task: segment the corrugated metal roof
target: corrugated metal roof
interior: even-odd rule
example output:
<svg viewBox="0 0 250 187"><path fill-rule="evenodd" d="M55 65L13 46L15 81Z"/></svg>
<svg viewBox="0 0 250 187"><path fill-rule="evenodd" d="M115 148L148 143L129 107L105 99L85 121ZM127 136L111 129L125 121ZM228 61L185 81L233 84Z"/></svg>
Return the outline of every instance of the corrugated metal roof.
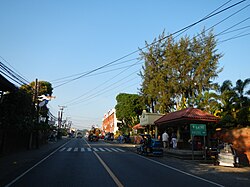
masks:
<svg viewBox="0 0 250 187"><path fill-rule="evenodd" d="M219 118L213 115L199 109L193 108L188 108L181 110L167 114L155 121L155 124L159 124L168 123L172 121L186 120L211 121L217 122L219 119Z"/></svg>

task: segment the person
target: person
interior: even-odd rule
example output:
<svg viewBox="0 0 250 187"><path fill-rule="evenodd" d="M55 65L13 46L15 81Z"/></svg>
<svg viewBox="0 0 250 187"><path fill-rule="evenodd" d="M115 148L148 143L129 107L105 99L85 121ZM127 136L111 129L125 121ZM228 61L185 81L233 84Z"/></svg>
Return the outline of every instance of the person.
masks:
<svg viewBox="0 0 250 187"><path fill-rule="evenodd" d="M168 142L169 135L168 135L166 131L164 131L164 133L162 135L163 146L164 148L168 148L169 147Z"/></svg>
<svg viewBox="0 0 250 187"><path fill-rule="evenodd" d="M172 133L172 137L171 141L174 149L178 148L177 147L177 137L175 133Z"/></svg>

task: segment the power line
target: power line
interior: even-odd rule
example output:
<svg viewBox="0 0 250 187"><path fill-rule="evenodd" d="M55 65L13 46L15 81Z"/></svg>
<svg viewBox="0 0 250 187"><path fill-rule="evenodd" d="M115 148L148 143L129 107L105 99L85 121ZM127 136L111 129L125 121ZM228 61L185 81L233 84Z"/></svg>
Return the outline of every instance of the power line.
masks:
<svg viewBox="0 0 250 187"><path fill-rule="evenodd" d="M238 11L237 11L224 19L221 21L217 23L211 27L210 28L214 27L228 19L234 15L238 13L249 6L250 5L248 5L244 7ZM74 105L74 104L78 104L79 102L77 103L76 100L87 94L88 94L90 93L86 93L66 103L69 104ZM208 18L208 17L213 15L213 13L222 7L226 5L225 4L229 3L231 0L229 1L218 8L206 16L202 19L201 20ZM84 99L86 100L91 98L91 99L95 97L101 95L99 94L98 94L94 96L92 95ZM241 23L247 20L246 18L245 20L241 21L241 22L236 24L235 26L240 24ZM94 88L94 89L89 92L91 92L95 90L97 88ZM233 26L228 29L226 29L228 30L234 27L234 26ZM235 4L231 6L230 7L231 7L235 5ZM220 12L224 10L226 9L221 10ZM81 101L80 102L81 102L85 101L83 100ZM163 40L161 39L157 41ZM228 9L229 7L225 8ZM226 30L224 31L223 32L227 31ZM197 34L196 38L198 36ZM150 44L151 46L152 44L152 43ZM99 87L100 86L96 87L99 88ZM165 38L168 36L164 37ZM100 84L103 85L105 84ZM221 34L220 32L219 34ZM152 42L154 43L156 42ZM99 91L98 93L100 93ZM93 77L93 74L92 75Z"/></svg>
<svg viewBox="0 0 250 187"><path fill-rule="evenodd" d="M81 97L86 95L87 94L88 94L90 95L88 96L83 99L79 101L75 101L76 99L75 99L70 102L66 103L66 104L71 106L76 104L81 103L88 99L92 99L103 94L104 93L114 89L113 86L124 80L132 75L134 75L135 72L132 72L132 73L124 78L121 79L117 81L116 82L109 85L106 85L106 87L100 91L98 92L97 90L96 92L93 96L93 94L90 94L91 93L97 89L95 88L99 88L98 86L90 91L90 92L83 94L79 97L77 99L81 98ZM121 84L117 85L119 86L124 85L122 82ZM129 79L127 82L126 80L126 83L130 81ZM135 71L137 72L140 70ZM133 80L136 78L131 79ZM104 85L106 84L101 84Z"/></svg>
<svg viewBox="0 0 250 187"><path fill-rule="evenodd" d="M241 1L236 3L223 9L219 11L209 15L205 17L200 20L193 23L177 31L162 38L153 42L152 43L147 45L142 48L139 48L139 49L132 52L106 64L90 71L83 74L77 77L60 84L54 87L55 88L62 86L70 82L77 80L90 74L113 64L116 62L117 62L142 50L147 48L149 46L154 45L154 44L166 39L167 38L174 35L186 30L187 29L196 25L210 18L215 16L240 4L246 1L247 0L243 0Z"/></svg>
<svg viewBox="0 0 250 187"><path fill-rule="evenodd" d="M12 80L21 85L24 84L26 84L26 80L16 73L1 62L0 63L0 67L3 71L1 72L3 73L7 76L8 73L8 77L12 79L10 80Z"/></svg>
<svg viewBox="0 0 250 187"><path fill-rule="evenodd" d="M89 72L90 71L87 71L79 73L72 75L71 75L64 77L49 81L52 82L60 82L64 80L65 79L72 78L73 77L82 75ZM134 58L132 59L127 60L120 62L116 63L109 66L106 67L110 67L125 63L136 60L139 58Z"/></svg>

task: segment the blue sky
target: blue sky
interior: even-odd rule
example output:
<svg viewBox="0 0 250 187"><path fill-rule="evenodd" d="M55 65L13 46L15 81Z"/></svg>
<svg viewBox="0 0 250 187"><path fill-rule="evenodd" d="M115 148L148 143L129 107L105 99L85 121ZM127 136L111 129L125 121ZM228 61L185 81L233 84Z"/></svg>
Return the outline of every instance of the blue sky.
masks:
<svg viewBox="0 0 250 187"><path fill-rule="evenodd" d="M66 77L70 80L78 77L86 72L93 70L133 52L140 48L144 47L146 41L150 43L164 31L171 34L201 19L225 3L228 2L222 9L240 1L234 0L230 1L224 0L191 0L187 1L181 0L172 1L162 0L90 0L45 0L41 1L35 0L0 0L0 57L0 61L20 74L30 82L36 79L51 82L54 88L53 95L57 97L47 105L56 117L59 106L66 106L63 116L73 121L73 126L77 128L89 128L93 125L101 126L103 115L115 106L116 102L115 97L120 93L137 93L142 79L136 74L141 70L142 62L137 62L140 53L135 53L119 61L112 66L104 68L86 76L62 85L60 81ZM245 80L250 77L249 69L250 57L249 52L250 46L250 1L248 0L235 7L196 25L181 35L194 36L204 28L209 28L231 15L231 17L214 27L215 35L236 24L241 23L230 30L240 30L216 37L219 42L233 37L246 34L246 36L218 43L217 50L224 55L219 64L224 70L215 81L221 83L225 80L231 80L234 84L239 79Z"/></svg>

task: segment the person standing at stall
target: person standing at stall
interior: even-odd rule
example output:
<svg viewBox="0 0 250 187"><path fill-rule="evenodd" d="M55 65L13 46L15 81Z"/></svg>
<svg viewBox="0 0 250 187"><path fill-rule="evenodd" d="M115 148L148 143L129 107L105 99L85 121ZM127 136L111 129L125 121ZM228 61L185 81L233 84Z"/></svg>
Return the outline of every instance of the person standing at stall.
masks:
<svg viewBox="0 0 250 187"><path fill-rule="evenodd" d="M177 147L177 135L174 133L172 133L172 137L171 140L173 147L173 149L176 149Z"/></svg>
<svg viewBox="0 0 250 187"><path fill-rule="evenodd" d="M164 133L162 135L163 147L165 148L169 148L169 136L165 130Z"/></svg>

